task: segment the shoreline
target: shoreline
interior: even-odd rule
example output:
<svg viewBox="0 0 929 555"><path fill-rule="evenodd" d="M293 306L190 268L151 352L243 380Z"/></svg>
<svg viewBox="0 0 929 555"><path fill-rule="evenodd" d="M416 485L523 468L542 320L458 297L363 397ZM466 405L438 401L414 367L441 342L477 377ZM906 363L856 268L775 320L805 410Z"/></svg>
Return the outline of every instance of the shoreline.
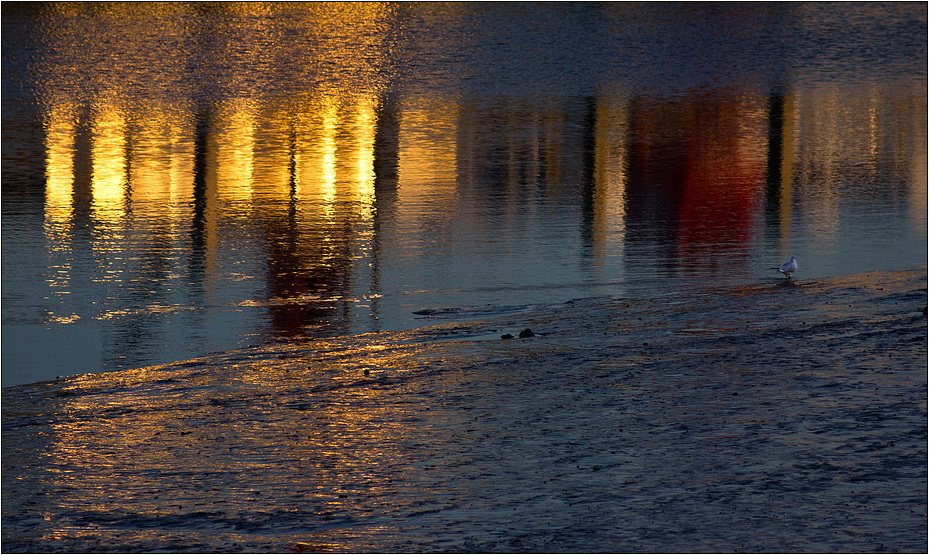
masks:
<svg viewBox="0 0 929 555"><path fill-rule="evenodd" d="M905 270L680 293L653 299L585 298L537 312L508 315L479 322L445 323L403 332L386 332L249 348L163 365L4 388L3 550L10 552L51 551L297 552L314 551L921 551L926 545L926 267ZM499 339L532 328L535 338Z"/></svg>
<svg viewBox="0 0 929 555"><path fill-rule="evenodd" d="M678 297L689 294L701 298L718 293L761 290L771 287L794 287L823 286L842 283L850 279L862 279L868 276L927 273L929 266L919 266L895 270L885 270L813 279L795 279L771 278L763 282L740 283L727 281L723 286L714 286L704 282L678 284L687 289L671 290L658 289L652 297L639 294L634 296L600 295L573 299L558 303L522 305L516 310L511 307L501 307L499 312L489 308L422 309L412 312L422 318L422 325L412 328L310 337L289 341L276 341L211 352L185 359L150 364L138 367L94 372L80 372L37 381L0 387L2 391L56 385L97 376L116 374L130 374L149 370L168 371L201 363L208 365L224 357L273 355L277 350L288 354L295 347L299 350L314 348L314 344L353 344L357 341L378 340L372 338L393 338L400 342L430 337L430 330L434 330L436 337L445 339L452 337L462 339L495 340L508 331L516 336L521 321L545 321L544 314L550 311L586 304L619 303L629 306L636 305L662 304L664 299L672 299L670 303L679 303ZM467 318L474 312L480 314L485 311L489 313L485 319Z"/></svg>

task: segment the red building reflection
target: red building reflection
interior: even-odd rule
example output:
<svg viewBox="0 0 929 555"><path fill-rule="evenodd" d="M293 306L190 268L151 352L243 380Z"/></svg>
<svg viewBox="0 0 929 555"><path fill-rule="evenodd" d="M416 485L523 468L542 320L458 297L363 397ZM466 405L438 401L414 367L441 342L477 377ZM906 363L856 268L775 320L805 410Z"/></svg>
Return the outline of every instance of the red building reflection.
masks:
<svg viewBox="0 0 929 555"><path fill-rule="evenodd" d="M650 238L676 252L663 253L681 270L704 270L716 274L730 269L741 272L749 266L749 251L763 195L766 171L767 121L764 98L692 97L688 101L645 105L633 104L631 128L634 139L630 154L629 221L661 221L670 237Z"/></svg>

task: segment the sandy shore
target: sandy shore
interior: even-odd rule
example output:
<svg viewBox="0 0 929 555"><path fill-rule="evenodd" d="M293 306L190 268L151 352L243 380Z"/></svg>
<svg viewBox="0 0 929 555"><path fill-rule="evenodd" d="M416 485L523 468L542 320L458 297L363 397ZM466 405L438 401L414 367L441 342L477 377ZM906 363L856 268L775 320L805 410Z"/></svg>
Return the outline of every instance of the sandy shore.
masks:
<svg viewBox="0 0 929 555"><path fill-rule="evenodd" d="M925 552L927 548L927 364L926 267L800 282L770 281L744 288L692 289L645 300L589 299L481 322L449 323L403 333L384 333L241 350L168 365L3 389L3 551L8 552L309 552L313 551L622 552ZM531 327L536 337L499 339Z"/></svg>

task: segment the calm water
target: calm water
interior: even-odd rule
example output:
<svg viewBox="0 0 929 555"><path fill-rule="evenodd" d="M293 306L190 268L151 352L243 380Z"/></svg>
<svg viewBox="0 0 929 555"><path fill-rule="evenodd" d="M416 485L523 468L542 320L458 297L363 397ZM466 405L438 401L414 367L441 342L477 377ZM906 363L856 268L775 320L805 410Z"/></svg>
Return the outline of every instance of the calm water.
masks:
<svg viewBox="0 0 929 555"><path fill-rule="evenodd" d="M926 10L923 4L432 4L3 4L2 348L3 386L67 374L143 366L264 342L418 327L452 319L475 319L573 298L606 295L640 297L711 282L756 283L777 278L769 269L797 255L800 280L927 263Z"/></svg>

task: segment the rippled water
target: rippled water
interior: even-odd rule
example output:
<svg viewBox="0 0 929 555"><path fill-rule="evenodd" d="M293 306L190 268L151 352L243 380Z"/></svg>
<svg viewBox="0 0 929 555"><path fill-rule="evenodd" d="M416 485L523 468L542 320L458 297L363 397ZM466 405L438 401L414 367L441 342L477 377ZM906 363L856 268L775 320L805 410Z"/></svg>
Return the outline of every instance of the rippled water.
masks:
<svg viewBox="0 0 929 555"><path fill-rule="evenodd" d="M5 4L3 10L3 385L25 383L64 374L136 367L271 341L411 328L448 319L474 319L579 297L610 295L642 296L705 280L746 285L775 278L769 268L797 255L800 279L913 266L926 263L926 12L919 4L502 4Z"/></svg>
<svg viewBox="0 0 929 555"><path fill-rule="evenodd" d="M596 298L562 303L554 309L396 332L319 339L243 349L183 362L3 388L3 550L8 553L101 552L597 553L634 552L922 553L926 551L926 268L740 287L700 287L647 299ZM501 332L516 332L527 325L536 332L534 338L501 340Z"/></svg>

